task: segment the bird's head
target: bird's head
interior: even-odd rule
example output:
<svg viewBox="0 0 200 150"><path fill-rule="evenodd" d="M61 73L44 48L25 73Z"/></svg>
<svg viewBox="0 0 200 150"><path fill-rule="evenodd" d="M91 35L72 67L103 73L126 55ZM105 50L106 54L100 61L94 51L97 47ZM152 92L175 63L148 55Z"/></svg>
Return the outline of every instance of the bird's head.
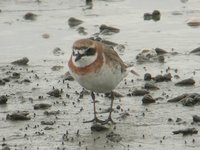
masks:
<svg viewBox="0 0 200 150"><path fill-rule="evenodd" d="M98 50L97 52L97 47L95 43L95 41L88 39L82 39L77 41L73 44L72 53L72 62L73 62L75 66L80 67L84 67L89 65L93 63L97 58Z"/></svg>

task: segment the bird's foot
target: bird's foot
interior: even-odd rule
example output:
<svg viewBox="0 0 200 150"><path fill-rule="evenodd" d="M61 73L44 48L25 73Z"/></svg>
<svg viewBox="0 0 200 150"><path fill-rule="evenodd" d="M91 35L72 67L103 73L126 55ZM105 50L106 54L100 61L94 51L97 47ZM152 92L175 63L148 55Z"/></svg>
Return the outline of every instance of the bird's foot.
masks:
<svg viewBox="0 0 200 150"><path fill-rule="evenodd" d="M101 123L101 124L105 121L98 119L96 116L94 119L87 121L82 122L85 123L91 123L89 122L97 123Z"/></svg>
<svg viewBox="0 0 200 150"><path fill-rule="evenodd" d="M110 115L108 118L109 119L104 120L106 121L101 122L102 125L108 124L110 121L112 124L116 124L111 117Z"/></svg>

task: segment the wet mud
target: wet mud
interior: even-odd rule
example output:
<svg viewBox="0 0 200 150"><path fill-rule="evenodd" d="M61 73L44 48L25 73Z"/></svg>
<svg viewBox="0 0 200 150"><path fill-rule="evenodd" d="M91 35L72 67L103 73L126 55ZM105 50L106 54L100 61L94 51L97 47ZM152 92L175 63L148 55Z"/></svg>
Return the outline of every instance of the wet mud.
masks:
<svg viewBox="0 0 200 150"><path fill-rule="evenodd" d="M97 0L93 1L67 0L50 1L34 0L27 1L23 0L1 0L0 5L0 26L1 30L0 38L0 149L39 149L43 150L54 149L66 149L75 150L80 149L91 150L95 149L136 150L167 150L171 149L182 150L198 150L200 146L200 138L199 134L200 124L199 113L200 103L199 99L200 89L199 22L198 18L200 2L196 0L192 1L175 0L161 1L157 0L153 1L146 0L142 1L134 0ZM129 67L130 72L115 90L115 98L112 117L116 124L102 125L82 122L93 119L93 106L89 91L83 89L68 72L67 62L70 58L72 45L74 41L81 38L90 38L94 40L98 40L115 48L119 55ZM96 94L98 117L103 120L107 118L111 101L109 94ZM149 15L150 19L144 18L144 14Z"/></svg>

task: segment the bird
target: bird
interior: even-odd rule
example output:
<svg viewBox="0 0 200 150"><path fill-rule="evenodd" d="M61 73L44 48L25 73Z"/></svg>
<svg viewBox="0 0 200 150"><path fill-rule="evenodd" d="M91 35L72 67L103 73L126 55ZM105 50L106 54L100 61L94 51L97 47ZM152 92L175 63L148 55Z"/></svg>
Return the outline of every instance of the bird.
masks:
<svg viewBox="0 0 200 150"><path fill-rule="evenodd" d="M72 53L68 63L69 70L73 78L84 88L90 91L91 91L91 97L93 101L93 103L94 119L87 121L83 123L93 122L97 123L106 124L110 122L114 124L116 124L115 123L112 118L112 110L113 112L112 106L113 108L114 95L113 91L117 86L123 79L127 74L127 66L122 60L114 49L110 46L99 41L94 40L92 39L86 38L84 39L80 39L74 42L72 48ZM108 119L104 120L102 120L98 119L97 114L95 102L96 102L94 93L111 93L111 102L110 106Z"/></svg>

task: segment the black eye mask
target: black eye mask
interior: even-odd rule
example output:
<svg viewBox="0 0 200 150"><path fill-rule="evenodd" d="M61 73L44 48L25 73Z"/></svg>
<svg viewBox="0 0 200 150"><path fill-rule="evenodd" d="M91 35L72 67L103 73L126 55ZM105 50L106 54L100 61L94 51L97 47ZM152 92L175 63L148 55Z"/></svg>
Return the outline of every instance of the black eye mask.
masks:
<svg viewBox="0 0 200 150"><path fill-rule="evenodd" d="M85 53L86 56L90 56L95 55L96 51L94 48L88 48L86 52Z"/></svg>

